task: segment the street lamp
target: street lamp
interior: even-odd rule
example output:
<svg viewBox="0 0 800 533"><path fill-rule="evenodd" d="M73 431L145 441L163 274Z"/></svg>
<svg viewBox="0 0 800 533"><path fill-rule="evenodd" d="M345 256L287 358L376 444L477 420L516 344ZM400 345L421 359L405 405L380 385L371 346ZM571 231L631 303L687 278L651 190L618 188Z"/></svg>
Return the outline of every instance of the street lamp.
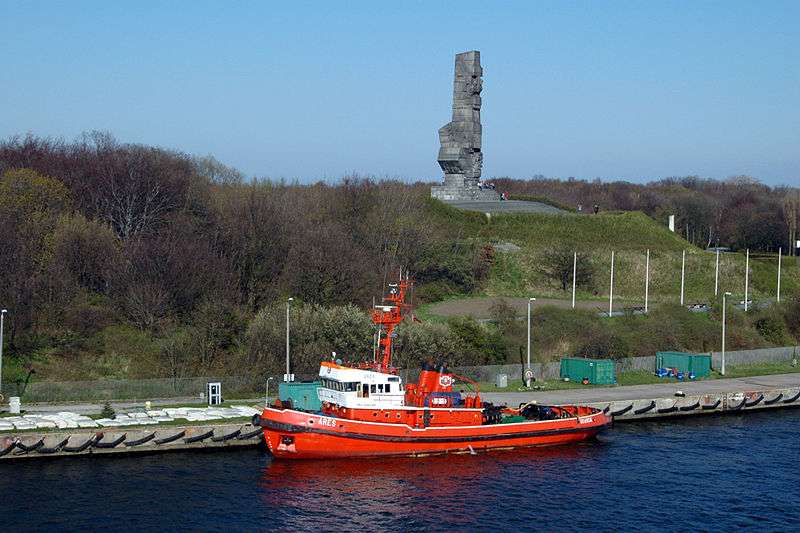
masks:
<svg viewBox="0 0 800 533"><path fill-rule="evenodd" d="M293 299L291 296L287 301L286 310L286 372L284 381L288 382L291 381L290 368L290 306Z"/></svg>
<svg viewBox="0 0 800 533"><path fill-rule="evenodd" d="M2 366L3 344L3 333L4 317L7 312L6 308L5 309L0 310L0 393L2 393Z"/></svg>
<svg viewBox="0 0 800 533"><path fill-rule="evenodd" d="M266 384L265 403L265 407L269 406L269 385L270 381L274 380L274 377L268 377Z"/></svg>
<svg viewBox="0 0 800 533"><path fill-rule="evenodd" d="M732 294L729 292L724 292L722 300L722 331L721 354L721 375L725 376L725 359L726 337L726 298Z"/></svg>
<svg viewBox="0 0 800 533"><path fill-rule="evenodd" d="M531 310L532 302L536 301L536 298L530 297L528 301L527 308L527 361L526 382L526 386L530 388L530 381L531 367Z"/></svg>

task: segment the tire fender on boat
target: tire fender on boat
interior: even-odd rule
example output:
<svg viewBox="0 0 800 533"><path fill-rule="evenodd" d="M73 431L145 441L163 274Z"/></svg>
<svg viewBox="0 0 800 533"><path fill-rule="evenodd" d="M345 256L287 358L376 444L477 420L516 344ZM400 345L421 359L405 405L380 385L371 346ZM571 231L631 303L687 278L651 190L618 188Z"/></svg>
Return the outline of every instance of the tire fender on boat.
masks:
<svg viewBox="0 0 800 533"><path fill-rule="evenodd" d="M169 437L153 440L157 444L166 444L177 440L185 436L186 432L187 431L183 430Z"/></svg>
<svg viewBox="0 0 800 533"><path fill-rule="evenodd" d="M779 393L775 398L769 400L765 400L764 403L766 405L771 405L776 403L780 401L783 397L783 393Z"/></svg>
<svg viewBox="0 0 800 533"><path fill-rule="evenodd" d="M798 390L797 394L794 396L783 401L784 404L792 403L796 401L800 398L800 390Z"/></svg>
<svg viewBox="0 0 800 533"><path fill-rule="evenodd" d="M759 397L752 401L748 401L745 403L745 407L752 407L757 405L763 400L764 396L763 394L760 394Z"/></svg>
<svg viewBox="0 0 800 533"><path fill-rule="evenodd" d="M35 451L40 454L51 454L59 452L67 443L71 436L69 435L53 447L46 447L42 446Z"/></svg>
<svg viewBox="0 0 800 533"><path fill-rule="evenodd" d="M251 432L247 433L243 433L238 436L236 440L247 440L252 438L263 434L263 432L261 428L257 428Z"/></svg>
<svg viewBox="0 0 800 533"><path fill-rule="evenodd" d="M617 410L610 413L611 418L612 417L621 416L625 414L633 408L633 403L630 404L630 405L622 409Z"/></svg>
<svg viewBox="0 0 800 533"><path fill-rule="evenodd" d="M127 447L133 447L144 444L155 438L156 433L154 432L141 438L125 442L124 445Z"/></svg>
<svg viewBox="0 0 800 533"><path fill-rule="evenodd" d="M76 453L81 452L85 450L91 446L94 442L96 438L96 435L93 435L89 438L79 446L64 446L61 451L72 453Z"/></svg>
<svg viewBox="0 0 800 533"><path fill-rule="evenodd" d="M214 435L213 429L201 434L189 437L184 439L185 443L191 443L200 442Z"/></svg>
<svg viewBox="0 0 800 533"><path fill-rule="evenodd" d="M638 409L634 411L634 414L638 415L643 414L650 411L656 407L656 403L655 401L651 401L649 405L645 407Z"/></svg>
<svg viewBox="0 0 800 533"><path fill-rule="evenodd" d="M722 400L718 397L716 401L714 404L706 404L702 405L701 409L706 410L713 410L718 408Z"/></svg>

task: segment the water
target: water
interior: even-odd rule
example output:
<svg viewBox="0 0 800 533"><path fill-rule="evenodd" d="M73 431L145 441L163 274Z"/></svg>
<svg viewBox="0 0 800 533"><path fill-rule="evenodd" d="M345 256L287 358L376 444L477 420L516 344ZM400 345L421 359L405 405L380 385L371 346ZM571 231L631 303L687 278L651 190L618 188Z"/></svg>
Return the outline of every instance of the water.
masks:
<svg viewBox="0 0 800 533"><path fill-rule="evenodd" d="M675 531L748 529L762 531L800 530L800 409L658 423L618 425L595 442L579 446L421 459L287 462L273 461L263 452L180 453L132 457L104 457L4 463L0 466L0 531L213 531L296 530L341 531L510 531L514 530Z"/></svg>

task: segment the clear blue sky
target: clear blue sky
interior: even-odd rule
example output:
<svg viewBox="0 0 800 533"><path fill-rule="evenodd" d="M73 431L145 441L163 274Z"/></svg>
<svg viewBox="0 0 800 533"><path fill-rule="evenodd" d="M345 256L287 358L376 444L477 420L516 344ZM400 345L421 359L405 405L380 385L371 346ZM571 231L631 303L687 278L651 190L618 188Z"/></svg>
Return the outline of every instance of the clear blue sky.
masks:
<svg viewBox="0 0 800 533"><path fill-rule="evenodd" d="M121 141L154 144L217 158L251 175L304 179L337 178L348 172L412 179L439 179L437 129L449 121L454 53L480 49L484 68L484 176L547 176L641 180L692 174L718 178L747 173L770 183L800 184L800 1L569 2L251 2L43 2L0 0L0 136L30 133L71 139L86 130L109 130Z"/></svg>

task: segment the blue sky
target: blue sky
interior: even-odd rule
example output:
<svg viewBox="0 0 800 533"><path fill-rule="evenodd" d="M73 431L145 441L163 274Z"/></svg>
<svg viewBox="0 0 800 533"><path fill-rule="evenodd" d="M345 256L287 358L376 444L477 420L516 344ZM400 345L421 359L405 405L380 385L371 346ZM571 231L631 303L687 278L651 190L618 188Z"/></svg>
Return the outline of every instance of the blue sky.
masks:
<svg viewBox="0 0 800 533"><path fill-rule="evenodd" d="M449 121L454 53L480 49L484 68L484 177L537 175L641 181L668 176L695 174L717 178L746 173L770 183L800 184L800 2L689 2L354 2L41 2L0 0L0 137L28 133L72 139L85 130L109 130L121 141L155 144L197 154L211 154L251 175L307 180L334 179L351 172L388 177L431 180L439 178L437 129Z"/></svg>

